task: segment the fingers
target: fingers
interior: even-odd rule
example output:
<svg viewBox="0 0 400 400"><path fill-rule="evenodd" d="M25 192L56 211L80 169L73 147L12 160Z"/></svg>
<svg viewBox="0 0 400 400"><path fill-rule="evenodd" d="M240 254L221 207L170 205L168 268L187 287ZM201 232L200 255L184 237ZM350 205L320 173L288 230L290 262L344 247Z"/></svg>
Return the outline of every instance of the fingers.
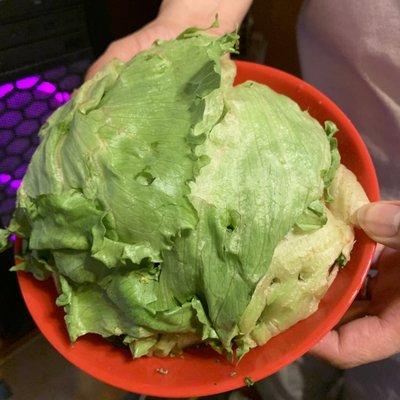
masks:
<svg viewBox="0 0 400 400"><path fill-rule="evenodd" d="M360 208L357 213L357 221L359 226L374 240L389 247L400 249L400 201L383 201L379 202L371 203Z"/></svg>
<svg viewBox="0 0 400 400"><path fill-rule="evenodd" d="M112 60L116 58L122 61L127 61L129 60L140 51L152 44L151 38L153 37L148 34L147 30L144 29L114 42L110 44L106 50L91 66L86 73L85 80L92 78L101 68Z"/></svg>
<svg viewBox="0 0 400 400"><path fill-rule="evenodd" d="M348 323L342 326L338 329L330 332L312 349L310 353L327 361L337 367L343 369L350 368L389 357L398 351L398 341L395 330L388 323L376 316L368 316Z"/></svg>
<svg viewBox="0 0 400 400"><path fill-rule="evenodd" d="M373 300L374 300L369 311L371 314L380 315L380 317L391 321L391 325L396 328L399 333L400 331L400 286L398 283L400 279L400 251L388 248L385 248L380 257L377 265L378 273L369 283L369 287ZM398 335L399 341L400 343L400 335Z"/></svg>
<svg viewBox="0 0 400 400"><path fill-rule="evenodd" d="M358 318L363 317L368 313L368 310L370 306L370 300L356 300L351 306L344 316L343 316L338 325L339 326L343 325Z"/></svg>
<svg viewBox="0 0 400 400"><path fill-rule="evenodd" d="M100 69L112 60L116 58L122 61L127 61L137 53L138 49L137 43L135 38L130 37L130 41L119 41L112 43L100 57L91 65L86 74L85 80L92 78ZM123 39L129 39L128 38Z"/></svg>
<svg viewBox="0 0 400 400"><path fill-rule="evenodd" d="M105 65L113 58L109 58L106 54L104 54L96 60L89 68L86 72L84 80L86 81L86 80L90 79Z"/></svg>
<svg viewBox="0 0 400 400"><path fill-rule="evenodd" d="M150 23L138 31L121 39L117 40L110 44L106 50L95 62L88 70L84 80L91 79L101 68L113 59L117 58L122 61L128 61L138 53L148 48L158 39L168 40L173 38L181 32L181 28L174 25L169 25L160 20L155 20Z"/></svg>

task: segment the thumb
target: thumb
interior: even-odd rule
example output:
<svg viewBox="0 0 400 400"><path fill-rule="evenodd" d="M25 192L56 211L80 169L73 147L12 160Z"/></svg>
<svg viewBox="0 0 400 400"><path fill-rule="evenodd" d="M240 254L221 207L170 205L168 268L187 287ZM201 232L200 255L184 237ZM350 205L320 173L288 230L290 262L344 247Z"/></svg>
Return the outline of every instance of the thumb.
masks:
<svg viewBox="0 0 400 400"><path fill-rule="evenodd" d="M356 216L359 227L363 229L372 239L389 247L400 249L400 201L382 201L365 205L359 209Z"/></svg>
<svg viewBox="0 0 400 400"><path fill-rule="evenodd" d="M397 331L393 326L377 316L365 316L367 317L357 319L342 326L337 330L330 331L309 353L326 360L337 367L345 369L386 358L392 355L398 351Z"/></svg>

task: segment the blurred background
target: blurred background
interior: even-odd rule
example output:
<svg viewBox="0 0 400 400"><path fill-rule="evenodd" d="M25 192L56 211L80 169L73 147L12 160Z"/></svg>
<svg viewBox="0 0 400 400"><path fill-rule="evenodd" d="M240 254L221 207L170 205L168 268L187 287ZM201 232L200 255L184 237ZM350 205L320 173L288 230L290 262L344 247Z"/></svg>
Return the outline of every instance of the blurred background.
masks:
<svg viewBox="0 0 400 400"><path fill-rule="evenodd" d="M8 225L15 203L15 196L31 157L38 143L38 131L49 115L57 108L69 100L71 92L81 84L86 70L93 60L101 54L110 42L138 29L155 17L161 0L86 0L0 0L0 228ZM124 393L95 381L69 364L56 353L38 333L24 306L18 287L15 274L8 271L13 264L13 254L11 249L0 255L0 399L27 400L135 399L140 397ZM300 74L296 43L296 20L301 6L302 0L256 0L242 26L239 58L270 65L296 75ZM245 397L258 398L255 393L246 390Z"/></svg>

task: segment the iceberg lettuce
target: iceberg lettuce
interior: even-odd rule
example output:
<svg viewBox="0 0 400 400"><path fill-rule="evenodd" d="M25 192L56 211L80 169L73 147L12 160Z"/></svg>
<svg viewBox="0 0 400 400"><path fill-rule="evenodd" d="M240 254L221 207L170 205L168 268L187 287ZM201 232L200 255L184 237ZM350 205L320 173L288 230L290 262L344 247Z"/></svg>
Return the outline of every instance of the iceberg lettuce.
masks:
<svg viewBox="0 0 400 400"><path fill-rule="evenodd" d="M157 43L125 64L115 61L82 86L69 102L54 113L40 132L41 142L33 157L18 194L17 209L8 230L0 233L3 246L9 233L19 234L28 243L24 263L15 268L33 273L38 280L53 275L61 291L56 303L66 310L65 322L72 342L85 333L96 333L105 337L119 337L131 350L134 357L150 354L165 355L197 342L204 341L230 356L236 347L240 356L314 311L333 278L329 270L341 253L348 257L354 238L350 221L341 218L335 198L346 198L333 183L340 162L332 122L324 128L290 99L261 84L249 81L233 87L234 64L225 57L234 51L238 38L235 33L216 38L191 29L175 40Z"/></svg>

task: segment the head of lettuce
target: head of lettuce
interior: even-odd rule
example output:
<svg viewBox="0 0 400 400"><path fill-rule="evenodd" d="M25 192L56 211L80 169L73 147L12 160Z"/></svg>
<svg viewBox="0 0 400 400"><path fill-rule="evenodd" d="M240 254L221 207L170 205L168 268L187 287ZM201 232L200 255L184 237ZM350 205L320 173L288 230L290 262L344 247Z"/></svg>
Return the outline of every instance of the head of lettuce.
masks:
<svg viewBox="0 0 400 400"><path fill-rule="evenodd" d="M6 247L8 234L15 233L24 238L27 244L23 262L13 269L32 272L37 279L55 278L60 294L56 303L64 308L66 325L72 341L87 333L119 338L130 347L133 356L174 354L186 346L203 341L230 356L235 349L239 356L314 312L336 273L331 267L348 259L354 238L351 222L352 211L368 200L353 174L341 166L334 137L335 126L328 122L324 128L290 99L254 81L233 87L234 65L225 55L233 51L238 38L236 33L214 38L191 28L175 40L156 44L127 63L114 62L81 87L73 98L53 114L40 132L41 143L33 157L18 194L17 208L10 226L1 232L2 245Z"/></svg>

